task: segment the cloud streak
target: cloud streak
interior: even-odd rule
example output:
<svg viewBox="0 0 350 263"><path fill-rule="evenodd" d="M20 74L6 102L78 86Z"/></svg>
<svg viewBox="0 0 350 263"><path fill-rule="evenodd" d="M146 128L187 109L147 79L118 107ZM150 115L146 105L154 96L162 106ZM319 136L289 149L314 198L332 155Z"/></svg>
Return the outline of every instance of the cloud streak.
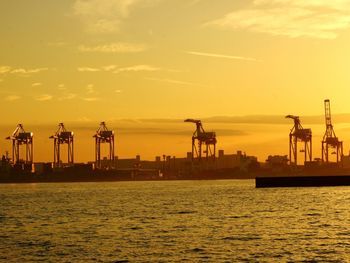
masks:
<svg viewBox="0 0 350 263"><path fill-rule="evenodd" d="M128 67L119 68L114 71L113 73L118 74L118 73L127 72L140 72L144 71L149 72L162 70L160 68L152 66L153 65L147 65L143 64L141 65L136 65Z"/></svg>
<svg viewBox="0 0 350 263"><path fill-rule="evenodd" d="M155 78L146 78L144 79L154 81L167 83L172 84L187 86L193 86L204 87L206 86L197 83L191 82L182 81L178 80L171 79Z"/></svg>
<svg viewBox="0 0 350 263"><path fill-rule="evenodd" d="M12 70L11 70L10 74L11 73L28 74L37 73L44 71L46 71L49 69L47 68L41 68L27 69L21 68L17 68Z"/></svg>
<svg viewBox="0 0 350 263"><path fill-rule="evenodd" d="M217 19L205 24L208 26L215 26L221 28L227 28L237 30L245 30L253 32L264 33L275 35L286 36L292 38L304 37L324 39L336 39L340 30L345 30L350 28L350 2L346 0L336 0L332 1L324 0L314 0L310 1L294 0L254 0L250 8L234 11L225 15L224 17Z"/></svg>
<svg viewBox="0 0 350 263"><path fill-rule="evenodd" d="M92 84L88 84L86 88L86 90L87 94L91 94L95 93L94 85Z"/></svg>
<svg viewBox="0 0 350 263"><path fill-rule="evenodd" d="M102 70L98 68L86 67L79 67L77 70L80 72L98 72Z"/></svg>
<svg viewBox="0 0 350 263"><path fill-rule="evenodd" d="M78 50L81 52L91 52L110 53L136 53L145 51L147 48L145 45L141 44L136 44L120 42L116 42L118 43L111 43L102 45L90 46L82 45L78 46Z"/></svg>
<svg viewBox="0 0 350 263"><path fill-rule="evenodd" d="M103 71L107 72L115 70L118 67L115 65L107 65L109 66L97 67L79 67L76 69L80 72L99 72Z"/></svg>
<svg viewBox="0 0 350 263"><path fill-rule="evenodd" d="M47 101L52 100L53 96L48 94L42 94L44 95L37 96L35 99L38 101Z"/></svg>
<svg viewBox="0 0 350 263"><path fill-rule="evenodd" d="M143 72L141 71L148 72L163 70L161 68L150 65L144 64L139 64L141 65L136 65L124 67L119 67L119 68L115 65L111 65L100 67L80 67L76 69L80 72L111 72L115 74L117 74L125 72Z"/></svg>
<svg viewBox="0 0 350 263"><path fill-rule="evenodd" d="M211 57L216 58L220 58L236 60L251 61L258 61L257 59L253 58L238 56L225 55L221 54L209 53L202 52L190 51L186 51L185 53L198 56Z"/></svg>
<svg viewBox="0 0 350 263"><path fill-rule="evenodd" d="M100 100L100 98L96 97L85 97L81 99L87 102L92 102Z"/></svg>
<svg viewBox="0 0 350 263"><path fill-rule="evenodd" d="M7 66L0 66L0 74L3 74L7 73L11 71L11 67Z"/></svg>
<svg viewBox="0 0 350 263"><path fill-rule="evenodd" d="M6 101L13 101L18 100L22 97L15 95L11 95L7 96L3 99Z"/></svg>
<svg viewBox="0 0 350 263"><path fill-rule="evenodd" d="M10 66L0 66L0 74L29 74L38 73L49 70L48 68L34 68L30 69L20 68L14 68Z"/></svg>
<svg viewBox="0 0 350 263"><path fill-rule="evenodd" d="M66 94L65 94L61 97L60 97L57 99L61 101L64 100L71 100L77 97L77 95L73 93L68 93Z"/></svg>

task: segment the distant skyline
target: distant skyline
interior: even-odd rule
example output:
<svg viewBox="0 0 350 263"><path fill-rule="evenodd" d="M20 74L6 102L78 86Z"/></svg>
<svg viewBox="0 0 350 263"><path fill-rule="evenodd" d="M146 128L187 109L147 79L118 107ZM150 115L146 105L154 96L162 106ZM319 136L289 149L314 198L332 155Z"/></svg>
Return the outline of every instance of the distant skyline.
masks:
<svg viewBox="0 0 350 263"><path fill-rule="evenodd" d="M323 99L331 99L332 114L350 113L349 95L350 77L348 72L350 57L348 50L350 39L350 2L345 0L332 1L320 0L312 1L290 0L221 0L214 3L210 0L73 0L48 1L32 0L25 1L12 0L0 2L0 58L0 109L2 113L2 123L6 129L1 128L0 136L8 136L17 123L23 123L26 128L49 124L48 129L54 131L58 122L64 122L80 129L88 123L111 122L116 124L115 129L128 129L128 125L120 120L206 118L217 116L239 117L255 115L282 116L289 114L304 116L323 116ZM262 158L269 152L261 138L261 130L273 139L285 138L289 132L283 129L283 134L277 133L274 125L256 123L248 128L249 138L248 153ZM168 154L183 152L187 141L177 140L164 130L164 144L170 145ZM245 141L244 137L226 137L219 141L225 150L233 152L244 145L236 140ZM139 139L128 135L123 142L117 140L117 151L126 156L134 156L129 148ZM135 154L151 156L145 142L143 147L134 150ZM273 152L287 153L286 142L281 141ZM148 147L163 148L154 136ZM222 130L226 124L221 123L217 125L209 124L210 128ZM0 153L5 151L8 142L0 140ZM154 129L164 129L161 122L153 122ZM342 135L343 126L335 125L336 133ZM144 129L140 138L147 138L147 129ZM345 152L349 149L344 131ZM232 125L231 130L240 130L240 125ZM39 146L39 156L46 156ZM322 136L323 125L318 129Z"/></svg>

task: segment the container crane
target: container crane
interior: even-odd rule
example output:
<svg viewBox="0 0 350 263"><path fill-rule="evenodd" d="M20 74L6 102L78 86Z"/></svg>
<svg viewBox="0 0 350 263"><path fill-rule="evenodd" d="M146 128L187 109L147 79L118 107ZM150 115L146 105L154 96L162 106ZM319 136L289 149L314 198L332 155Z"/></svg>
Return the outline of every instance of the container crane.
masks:
<svg viewBox="0 0 350 263"><path fill-rule="evenodd" d="M330 101L331 100L328 99L324 100L325 114L325 119L326 129L322 142L322 161L328 163L329 163L329 152L330 148L335 150L336 158L336 163L338 163L341 161L343 154L343 142L339 140L334 131L331 118L331 114Z"/></svg>
<svg viewBox="0 0 350 263"><path fill-rule="evenodd" d="M22 124L18 124L12 135L5 139L12 140L12 156L13 164L17 164L23 162L30 165L33 163L33 133L31 132L26 132L24 129ZM20 146L23 146L21 145L25 146L25 160L23 161L20 157Z"/></svg>
<svg viewBox="0 0 350 263"><path fill-rule="evenodd" d="M290 132L289 137L289 156L290 164L293 165L297 165L297 157L298 149L297 151L298 142L300 142L304 143L304 149L300 150L305 153L304 154L304 162L308 161L306 160L312 161L312 133L311 129L304 129L301 124L299 116L289 115L285 117L291 119L294 121L294 125Z"/></svg>
<svg viewBox="0 0 350 263"><path fill-rule="evenodd" d="M195 158L201 161L203 153L205 154L205 158L207 159L211 158L215 160L216 156L216 145L217 141L215 132L205 132L205 131L200 120L191 119L187 119L183 121L197 124L196 125L196 129L192 137L192 162ZM203 145L205 146L205 150L203 151Z"/></svg>
<svg viewBox="0 0 350 263"><path fill-rule="evenodd" d="M58 129L55 134L49 137L49 138L54 140L54 164L53 162L54 167L61 167L61 144L67 144L68 150L68 156L67 161L68 165L73 165L74 163L74 133L70 131L67 131L63 123L59 123L58 128Z"/></svg>
<svg viewBox="0 0 350 263"><path fill-rule="evenodd" d="M114 166L114 160L115 152L114 154L115 149L114 144L114 131L109 130L106 126L105 122L101 122L99 127L96 133L93 137L95 138L95 167L98 169L104 168L102 167L101 158L101 144L105 143L109 145L108 164L108 168L110 168Z"/></svg>

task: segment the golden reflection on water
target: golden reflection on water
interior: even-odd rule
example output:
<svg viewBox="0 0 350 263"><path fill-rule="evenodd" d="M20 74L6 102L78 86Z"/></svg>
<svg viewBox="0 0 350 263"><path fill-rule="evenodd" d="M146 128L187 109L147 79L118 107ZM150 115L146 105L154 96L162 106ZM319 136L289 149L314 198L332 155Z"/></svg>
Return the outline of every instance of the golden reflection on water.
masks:
<svg viewBox="0 0 350 263"><path fill-rule="evenodd" d="M263 189L255 189L253 180L242 181L229 180L221 181L126 182L106 183L92 183L0 185L0 261L8 262L47 261L93 261L112 262L123 260L132 262L139 261L178 261L183 260L196 261L250 261L267 262L310 260L328 262L334 260L341 262L349 260L350 236L347 223L350 215L347 205L350 199L350 188L345 187Z"/></svg>

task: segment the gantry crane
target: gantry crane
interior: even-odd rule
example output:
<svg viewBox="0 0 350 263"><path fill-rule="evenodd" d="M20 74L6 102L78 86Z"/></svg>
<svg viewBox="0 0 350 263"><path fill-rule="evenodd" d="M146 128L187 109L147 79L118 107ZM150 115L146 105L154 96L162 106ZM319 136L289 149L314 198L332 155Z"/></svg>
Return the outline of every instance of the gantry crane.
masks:
<svg viewBox="0 0 350 263"><path fill-rule="evenodd" d="M33 133L31 132L26 132L24 129L22 124L18 124L12 135L5 139L12 140L12 156L13 164L15 164L19 163L23 161L26 164L32 164L33 162ZM25 146L25 160L20 159L20 148L21 144Z"/></svg>
<svg viewBox="0 0 350 263"><path fill-rule="evenodd" d="M93 137L95 138L95 164L97 169L100 169L104 167L102 167L101 158L101 144L106 143L109 145L108 164L108 168L112 168L114 165L114 131L109 130L106 126L105 122L101 122L99 127L96 133Z"/></svg>
<svg viewBox="0 0 350 263"><path fill-rule="evenodd" d="M54 139L54 164L53 162L54 167L61 167L61 144L67 144L68 149L67 151L68 155L67 162L68 165L73 165L74 161L74 133L70 131L67 131L63 123L59 123L58 128L58 129L55 134L49 137L50 139Z"/></svg>
<svg viewBox="0 0 350 263"><path fill-rule="evenodd" d="M196 159L200 161L202 160L202 154L204 153L207 160L210 158L215 159L216 157L216 144L217 142L216 137L216 133L214 132L205 132L205 131L200 120L190 119L186 119L185 122L189 122L197 124L196 125L196 129L192 137L192 160ZM205 146L205 150L203 152L203 145ZM198 143L198 149L197 147L196 143Z"/></svg>
<svg viewBox="0 0 350 263"><path fill-rule="evenodd" d="M329 161L329 152L330 148L335 150L334 154L336 154L336 163L338 163L341 161L343 154L343 142L338 139L335 134L332 123L331 118L330 100L326 99L325 101L324 99L325 115L325 119L326 129L322 142L322 161L328 163Z"/></svg>
<svg viewBox="0 0 350 263"><path fill-rule="evenodd" d="M304 143L304 149L301 150L301 152L304 152L304 162L308 161L306 160L312 161L312 133L311 129L304 129L301 124L299 116L287 115L286 118L288 118L293 119L294 123L294 125L290 132L289 137L289 156L290 164L293 165L297 165L297 155L298 151L297 148L298 142L300 142Z"/></svg>

